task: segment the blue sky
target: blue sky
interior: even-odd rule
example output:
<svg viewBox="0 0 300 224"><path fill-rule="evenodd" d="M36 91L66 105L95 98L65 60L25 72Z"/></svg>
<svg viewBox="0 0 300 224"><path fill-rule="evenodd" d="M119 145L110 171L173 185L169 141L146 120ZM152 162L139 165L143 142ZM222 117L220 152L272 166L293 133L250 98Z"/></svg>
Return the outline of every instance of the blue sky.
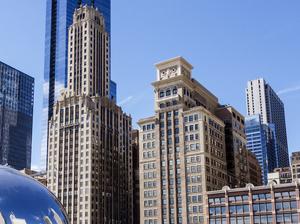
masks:
<svg viewBox="0 0 300 224"><path fill-rule="evenodd" d="M154 63L179 55L185 57L194 67L193 76L216 95L222 104L231 104L244 114L246 113L245 100L245 89L247 80L263 76L279 94L285 104L289 147L290 152L300 149L299 129L300 125L300 40L300 0L294 0L285 1L279 0L229 0L225 1L207 0L153 0L149 1L139 0L122 1L112 0L112 77L118 84L118 100L126 112L131 114L135 123L139 119L153 114L153 90L150 83L156 79ZM39 165L41 135L42 93L44 58L45 6L46 0L2 0L1 4L0 23L0 60L13 66L35 77L35 98L33 144L33 154L32 163L35 167Z"/></svg>

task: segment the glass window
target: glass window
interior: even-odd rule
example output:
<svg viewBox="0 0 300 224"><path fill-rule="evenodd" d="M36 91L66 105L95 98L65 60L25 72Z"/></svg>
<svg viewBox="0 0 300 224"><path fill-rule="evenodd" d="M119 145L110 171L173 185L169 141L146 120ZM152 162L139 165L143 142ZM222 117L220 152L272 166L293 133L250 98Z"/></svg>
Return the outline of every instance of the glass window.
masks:
<svg viewBox="0 0 300 224"><path fill-rule="evenodd" d="M296 201L291 201L291 202L290 206L292 210L295 209L297 209L297 205Z"/></svg>
<svg viewBox="0 0 300 224"><path fill-rule="evenodd" d="M230 206L230 214L232 214L236 213L236 207L234 206Z"/></svg>
<svg viewBox="0 0 300 224"><path fill-rule="evenodd" d="M259 204L254 204L253 206L253 210L254 212L258 212L259 210Z"/></svg>
<svg viewBox="0 0 300 224"><path fill-rule="evenodd" d="M260 216L254 216L254 223L256 224L260 224Z"/></svg>
<svg viewBox="0 0 300 224"><path fill-rule="evenodd" d="M271 203L267 203L266 206L266 210L268 211L272 211L272 204Z"/></svg>
<svg viewBox="0 0 300 224"><path fill-rule="evenodd" d="M285 210L289 210L290 208L290 202L283 202L283 209Z"/></svg>
<svg viewBox="0 0 300 224"><path fill-rule="evenodd" d="M283 221L283 215L282 214L278 214L276 217L276 222L278 223L282 223Z"/></svg>
<svg viewBox="0 0 300 224"><path fill-rule="evenodd" d="M278 211L282 210L282 203L281 202L277 202L276 205L276 211Z"/></svg>
<svg viewBox="0 0 300 224"><path fill-rule="evenodd" d="M250 212L249 207L249 205L243 205L244 213L249 213Z"/></svg>
<svg viewBox="0 0 300 224"><path fill-rule="evenodd" d="M243 206L239 206L241 205L237 206L236 207L236 211L238 214L242 214L243 212Z"/></svg>
<svg viewBox="0 0 300 224"><path fill-rule="evenodd" d="M160 97L164 97L165 95L164 91L160 91L160 95L159 93Z"/></svg>

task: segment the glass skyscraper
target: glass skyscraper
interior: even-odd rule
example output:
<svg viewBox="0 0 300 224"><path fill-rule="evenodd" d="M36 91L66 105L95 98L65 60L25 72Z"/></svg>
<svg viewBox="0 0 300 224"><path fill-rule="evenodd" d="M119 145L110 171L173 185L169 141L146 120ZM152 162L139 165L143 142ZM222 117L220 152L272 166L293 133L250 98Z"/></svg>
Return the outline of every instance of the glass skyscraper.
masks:
<svg viewBox="0 0 300 224"><path fill-rule="evenodd" d="M263 78L259 78L259 79L248 81L247 86L246 92L247 108L247 112L249 116L257 114L260 114L262 122L268 126L272 125L272 127L275 132L276 146L273 150L276 150L276 156L277 154L276 163L276 167L285 167L289 166L289 161L288 146L286 129L285 114L284 104L276 93L272 88Z"/></svg>
<svg viewBox="0 0 300 224"><path fill-rule="evenodd" d="M17 169L30 168L31 164L32 131L33 115L34 87L34 79L31 77L1 62L0 63L0 164L4 165L8 165Z"/></svg>
<svg viewBox="0 0 300 224"><path fill-rule="evenodd" d="M277 153L276 146L276 140L275 136L274 125L263 124L262 120L260 115L255 115L246 117L245 122L245 129L247 141L247 149L254 153L261 167L262 173L263 183L267 185L268 177L268 173L273 171L277 166L276 158L277 158L276 151Z"/></svg>
<svg viewBox="0 0 300 224"><path fill-rule="evenodd" d="M52 108L59 95L61 90L67 86L67 51L68 29L72 22L74 10L78 7L80 3L83 5L87 4L89 5L93 4L103 14L105 21L106 31L110 34L111 27L110 11L111 4L110 0L81 0L83 1L75 0L47 0L46 7L46 25L45 48L45 58L43 95L43 123L41 153L41 168L45 169L46 165L47 149L47 132L48 122L52 115ZM116 99L116 83L110 90L110 97ZM111 83L115 83L112 80Z"/></svg>

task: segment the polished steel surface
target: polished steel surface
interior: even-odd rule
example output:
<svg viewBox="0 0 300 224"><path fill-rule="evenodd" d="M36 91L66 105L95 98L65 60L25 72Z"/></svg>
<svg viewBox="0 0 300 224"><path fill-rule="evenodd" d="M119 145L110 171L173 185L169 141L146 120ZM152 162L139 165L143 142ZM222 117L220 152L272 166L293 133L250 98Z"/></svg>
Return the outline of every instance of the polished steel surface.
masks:
<svg viewBox="0 0 300 224"><path fill-rule="evenodd" d="M68 224L67 216L62 206L53 194L43 185L34 179L11 168L4 166L0 166L0 224Z"/></svg>

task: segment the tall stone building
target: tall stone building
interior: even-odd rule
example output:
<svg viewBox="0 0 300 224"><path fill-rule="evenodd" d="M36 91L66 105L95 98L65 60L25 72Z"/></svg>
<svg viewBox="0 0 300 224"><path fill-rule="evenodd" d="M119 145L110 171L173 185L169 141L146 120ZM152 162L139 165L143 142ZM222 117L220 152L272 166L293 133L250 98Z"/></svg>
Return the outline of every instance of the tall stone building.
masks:
<svg viewBox="0 0 300 224"><path fill-rule="evenodd" d="M225 125L225 139L227 164L228 180L228 185L232 188L241 187L245 187L249 183L257 185L261 183L261 171L260 166L258 162L255 158L255 155L246 148L247 143L245 131L245 120L244 116L231 106L222 106L217 109L217 114L220 119L224 121Z"/></svg>
<svg viewBox="0 0 300 224"><path fill-rule="evenodd" d="M41 169L46 170L47 158L48 123L53 114L53 105L58 99L61 90L67 87L68 74L68 29L72 23L73 14L75 9L81 4L93 5L100 10L104 17L105 21L105 29L110 35L111 25L111 1L109 0L45 0L46 6L46 19L45 42L44 74L43 95L43 112L42 131L41 154L41 158L40 165ZM110 96L112 99L116 99L116 83L111 80L110 91Z"/></svg>
<svg viewBox="0 0 300 224"><path fill-rule="evenodd" d="M162 62L156 65L157 71L157 80L153 83L155 95L155 116L139 120L140 132L140 199L142 203L140 207L141 217L141 223L161 223L165 224L196 223L203 223L204 219L203 212L203 194L207 191L220 189L227 184L225 141L225 123L216 116L216 110L219 106L218 100L215 96L192 77L192 66L182 56Z"/></svg>
<svg viewBox="0 0 300 224"><path fill-rule="evenodd" d="M68 52L68 82L67 89L61 92L59 100L54 104L52 117L49 123L48 162L47 184L50 190L55 194L65 207L71 223L95 223L132 223L132 186L131 117L124 114L121 108L116 105L114 100L110 100L109 53L109 36L105 29L104 18L97 9L87 6L82 6L75 11L73 18L73 23L69 29Z"/></svg>

